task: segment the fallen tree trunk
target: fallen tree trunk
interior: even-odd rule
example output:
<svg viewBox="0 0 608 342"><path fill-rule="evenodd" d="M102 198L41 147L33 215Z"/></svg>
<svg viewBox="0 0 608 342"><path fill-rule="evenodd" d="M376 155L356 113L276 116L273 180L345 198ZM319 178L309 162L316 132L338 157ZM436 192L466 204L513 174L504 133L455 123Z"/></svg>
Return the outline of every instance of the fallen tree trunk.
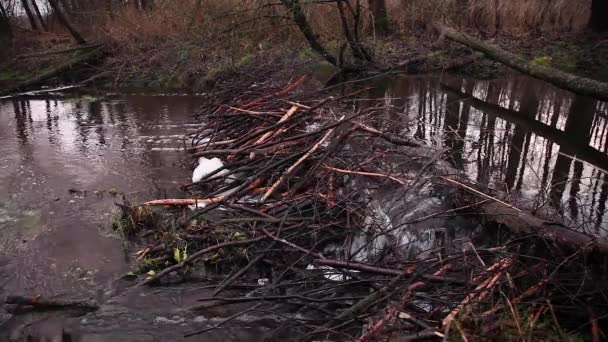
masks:
<svg viewBox="0 0 608 342"><path fill-rule="evenodd" d="M570 229L558 223L544 220L522 210L518 210L505 206L498 202L492 202L480 206L481 210L494 221L508 227L511 232L518 234L535 234L543 238L562 244L585 249L589 251L595 250L602 253L608 253L608 241L579 232Z"/></svg>
<svg viewBox="0 0 608 342"><path fill-rule="evenodd" d="M32 78L17 85L0 92L0 95L6 95L20 91L39 84L63 73L80 64L88 62L95 58L98 54L100 50L99 48L92 48L92 50L80 53L75 57L35 76Z"/></svg>
<svg viewBox="0 0 608 342"><path fill-rule="evenodd" d="M32 53L17 55L16 58L19 59L23 59L39 57L45 57L53 55L74 52L74 51L90 49L101 47L101 44L97 43L95 44L90 44L82 45L75 47L71 47L66 49L58 50L44 51Z"/></svg>
<svg viewBox="0 0 608 342"><path fill-rule="evenodd" d="M488 220L506 226L513 234L532 234L544 239L550 240L563 245L587 250L588 251L597 251L605 254L608 253L608 241L602 238L593 236L577 231L570 229L559 223L542 219L523 210L517 208L499 199L485 194L467 185L449 178L441 176L441 179L466 191L490 200L489 202L478 206L478 208Z"/></svg>
<svg viewBox="0 0 608 342"><path fill-rule="evenodd" d="M531 76L548 82L560 88L574 92L583 95L594 97L601 100L608 101L608 84L606 83L574 75L549 67L537 64L527 60L520 56L504 50L496 46L484 42L464 33L459 32L451 28L439 25L439 29L443 35L449 39L467 46L478 51L482 52L487 56L514 69Z"/></svg>

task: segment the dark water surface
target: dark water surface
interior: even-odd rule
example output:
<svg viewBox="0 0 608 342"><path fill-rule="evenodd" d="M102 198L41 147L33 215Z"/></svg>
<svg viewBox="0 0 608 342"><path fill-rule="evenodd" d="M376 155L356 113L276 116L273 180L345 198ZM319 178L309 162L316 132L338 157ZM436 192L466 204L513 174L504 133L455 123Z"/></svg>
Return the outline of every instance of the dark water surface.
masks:
<svg viewBox="0 0 608 342"><path fill-rule="evenodd" d="M181 96L123 96L104 98L84 97L70 98L37 98L0 101L0 299L9 294L56 296L67 295L95 298L104 305L100 311L83 317L27 318L37 322L9 320L3 327L0 339L49 330L67 329L78 332L76 341L160 341L177 339L197 326L208 326L228 312L215 312L199 316L185 311L200 294L192 288L132 290L117 295L116 281L130 269L121 240L110 229L116 193L121 192L134 202L177 193L177 187L190 179L190 166L183 150L183 135L196 129L192 116L202 103L202 98ZM478 183L479 187L497 189L518 205L594 234L602 234L607 227L606 204L608 196L608 155L608 105L563 91L529 78L516 76L496 81L474 81L455 78L419 77L379 78L364 85L372 87L352 104L361 107L380 106L379 115L383 131L410 136L446 150L447 161L456 173ZM266 330L257 318L245 317L238 321L239 329L223 329L204 336L208 339L258 340ZM442 82L458 90L473 94L477 102L441 87ZM0 315L0 324L9 317Z"/></svg>
<svg viewBox="0 0 608 342"><path fill-rule="evenodd" d="M517 205L591 234L606 235L607 228L606 203L608 196L608 151L608 104L561 90L541 81L521 76L514 76L504 79L489 81L479 81L450 77L404 77L382 78L355 87L373 87L355 102L355 106L372 107L377 106L388 108L381 110L383 129L394 134L407 135L446 150L447 161L459 175L477 183L479 188L497 191ZM464 96L458 92L472 94Z"/></svg>

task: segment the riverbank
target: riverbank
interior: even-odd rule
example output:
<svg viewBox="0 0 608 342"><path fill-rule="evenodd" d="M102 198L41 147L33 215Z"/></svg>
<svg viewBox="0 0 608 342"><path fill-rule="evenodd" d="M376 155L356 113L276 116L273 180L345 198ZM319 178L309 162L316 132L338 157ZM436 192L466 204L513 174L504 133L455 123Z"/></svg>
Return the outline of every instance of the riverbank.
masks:
<svg viewBox="0 0 608 342"><path fill-rule="evenodd" d="M285 75L294 72L309 72L337 73L337 69L322 59L303 42L291 43L280 48L259 46L230 51L221 49L211 44L169 41L157 46L143 46L126 50L114 48L111 41L102 43L98 52L92 59L77 65L22 90L86 83L90 87L106 90L126 89L153 92L199 93L212 91L216 84L238 80L273 77L286 80ZM372 54L374 63L358 73L360 78L363 74L391 73L422 74L453 73L481 79L497 78L510 71L505 66L455 43L448 42L429 32L416 35L386 35L363 43ZM519 36L504 33L491 37L488 41L520 55L536 63L579 75L600 80L608 80L608 70L603 62L608 58L608 37L587 33L523 35ZM81 50L72 51L73 47L70 42L60 35L50 33L42 40L37 33L23 31L21 40L30 42L27 47L5 51L4 62L0 66L0 87L5 90L32 79L82 54ZM28 57L39 51L66 51L50 55ZM53 43L51 49L48 41L64 41L59 44ZM336 46L336 42L327 45Z"/></svg>

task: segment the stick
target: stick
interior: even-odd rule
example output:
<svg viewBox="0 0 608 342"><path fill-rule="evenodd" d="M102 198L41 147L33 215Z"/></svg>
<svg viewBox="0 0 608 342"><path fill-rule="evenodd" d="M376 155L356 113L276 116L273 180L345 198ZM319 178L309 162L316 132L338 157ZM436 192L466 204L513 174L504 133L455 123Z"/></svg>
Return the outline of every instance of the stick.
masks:
<svg viewBox="0 0 608 342"><path fill-rule="evenodd" d="M227 247L231 247L245 245L249 244L263 240L267 238L266 236L261 236L256 238L246 240L242 240L230 241L214 245L201 250L193 254L181 262L174 265L166 268L162 270L162 271L140 283L138 286L146 285L158 282L161 278L172 272L176 271L193 262L200 257L211 252Z"/></svg>
<svg viewBox="0 0 608 342"><path fill-rule="evenodd" d="M459 186L484 198L497 202L514 210L519 213L521 210L509 204L494 197L490 196L471 187L452 179L442 176L438 177L448 182L456 185Z"/></svg>
<svg viewBox="0 0 608 342"><path fill-rule="evenodd" d="M334 132L335 128L332 128L306 153L291 166L287 170L271 187L261 198L261 202L265 202L272 194L286 179L286 178L290 176L293 171L316 151L331 135Z"/></svg>
<svg viewBox="0 0 608 342"><path fill-rule="evenodd" d="M255 143L254 145L263 143L265 140L274 135L278 135L286 131L286 128L282 128L276 131L270 131L261 136ZM289 119L294 114L298 111L299 107L297 106L292 106L288 112L284 115L281 118L278 122L278 123L282 123ZM255 152L251 152L250 155L249 159L254 159L255 157Z"/></svg>
<svg viewBox="0 0 608 342"><path fill-rule="evenodd" d="M203 204L211 204L220 203L226 199L223 195L218 197L203 199L166 199L154 200L146 202L142 205L149 206L183 206Z"/></svg>
<svg viewBox="0 0 608 342"><path fill-rule="evenodd" d="M392 176L379 173L366 172L362 171L357 171L341 169L336 168L328 166L324 166L325 169L341 173L367 176L376 177L382 177L390 179L402 185L406 185L407 183L397 178Z"/></svg>

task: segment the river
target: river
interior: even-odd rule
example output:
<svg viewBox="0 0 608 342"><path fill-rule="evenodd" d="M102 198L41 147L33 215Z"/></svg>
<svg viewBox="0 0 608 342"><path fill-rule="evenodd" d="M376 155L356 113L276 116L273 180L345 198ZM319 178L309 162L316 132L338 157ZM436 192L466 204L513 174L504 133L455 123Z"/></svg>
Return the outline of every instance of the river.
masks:
<svg viewBox="0 0 608 342"><path fill-rule="evenodd" d="M71 95L49 95L0 101L0 298L14 294L29 296L70 296L94 298L105 306L99 312L76 318L56 315L21 318L0 315L0 339L18 339L24 336L54 336L68 329L76 341L149 341L174 340L198 326L207 326L219 318L229 316L229 310L193 315L187 311L201 290L186 286L173 289L132 289L121 279L130 269L132 257L127 254L124 243L110 228L116 202L124 198L133 202L179 194L178 187L188 182L192 166L183 150L185 134L197 129L193 116L204 104L203 98L193 96L114 95L110 96ZM608 169L608 104L564 92L544 83L520 76L491 81L477 81L451 77L443 80L447 85L466 92L483 101L478 103L465 99L441 86L439 77L385 77L366 82L367 89L353 104L360 107L382 106L382 128L392 133L411 137L446 150L445 159L451 167L483 189L491 189L503 193L514 203L541 215L555 218L572 227L601 236L607 227L608 176L603 170ZM238 330L224 329L206 336L210 339L257 340L267 331L261 317L237 321ZM364 87L354 83L343 89Z"/></svg>

